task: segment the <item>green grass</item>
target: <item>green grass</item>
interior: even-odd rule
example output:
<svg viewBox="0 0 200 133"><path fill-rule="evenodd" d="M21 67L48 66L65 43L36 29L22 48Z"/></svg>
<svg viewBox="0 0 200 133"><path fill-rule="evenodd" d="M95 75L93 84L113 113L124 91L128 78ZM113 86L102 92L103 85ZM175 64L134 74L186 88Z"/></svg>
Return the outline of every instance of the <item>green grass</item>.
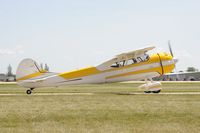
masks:
<svg viewBox="0 0 200 133"><path fill-rule="evenodd" d="M58 96L48 95L50 96L32 95L0 96L0 132L5 133L25 133L29 132L44 133L55 133L59 132L64 133L69 132L76 133L86 133L90 132L101 133L109 132L114 133L130 133L134 132L139 133L155 133L159 132L170 133L198 133L200 130L200 95L118 95L118 93L142 92L136 88L140 83L118 83L114 84L91 85L75 86L71 86L56 88L43 88L37 89L32 93L46 93L44 92L53 93L55 92L62 93L80 92L85 93L91 92L95 95L70 95ZM200 83L163 83L163 92L200 92ZM0 85L0 94L11 93L24 94L26 89L13 84L11 85Z"/></svg>

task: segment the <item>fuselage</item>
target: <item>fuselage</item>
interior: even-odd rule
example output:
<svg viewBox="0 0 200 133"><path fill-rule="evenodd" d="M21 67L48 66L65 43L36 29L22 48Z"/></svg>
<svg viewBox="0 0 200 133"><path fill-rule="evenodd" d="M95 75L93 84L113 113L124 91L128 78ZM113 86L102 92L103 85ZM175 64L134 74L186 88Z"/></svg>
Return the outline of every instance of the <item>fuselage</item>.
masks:
<svg viewBox="0 0 200 133"><path fill-rule="evenodd" d="M24 87L31 88L45 87L58 86L68 85L81 84L93 84L104 83L119 82L137 80L142 80L147 78L149 79L151 78L160 76L164 74L172 72L175 66L176 60L175 61L171 55L172 54L164 53L157 53L151 55L144 59L140 57L138 59L134 59L124 60L121 64L119 63L114 66L113 65L104 67L100 66L94 67L90 67L63 73L47 73L49 72L36 73L17 79L18 80L18 84ZM35 80L35 82L26 82L26 80Z"/></svg>

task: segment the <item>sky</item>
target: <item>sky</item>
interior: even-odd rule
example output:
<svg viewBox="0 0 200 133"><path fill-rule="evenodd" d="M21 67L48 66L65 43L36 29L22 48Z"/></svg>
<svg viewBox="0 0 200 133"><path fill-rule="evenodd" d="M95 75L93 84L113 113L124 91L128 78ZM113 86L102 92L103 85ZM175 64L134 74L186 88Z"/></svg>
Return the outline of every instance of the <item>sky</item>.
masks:
<svg viewBox="0 0 200 133"><path fill-rule="evenodd" d="M156 52L169 51L167 43L170 39L175 57L179 59L177 66L177 70L186 70L187 67L192 66L200 69L200 13L200 0L72 0L0 0L0 73L5 73L9 64L13 67L13 72L15 73L17 66L22 59L27 58L31 58L35 60L39 63L46 63L50 66L50 71L57 72L63 72L84 67L93 66L100 64L105 61L110 59L119 53L135 50L142 47L155 45L157 49L150 53Z"/></svg>

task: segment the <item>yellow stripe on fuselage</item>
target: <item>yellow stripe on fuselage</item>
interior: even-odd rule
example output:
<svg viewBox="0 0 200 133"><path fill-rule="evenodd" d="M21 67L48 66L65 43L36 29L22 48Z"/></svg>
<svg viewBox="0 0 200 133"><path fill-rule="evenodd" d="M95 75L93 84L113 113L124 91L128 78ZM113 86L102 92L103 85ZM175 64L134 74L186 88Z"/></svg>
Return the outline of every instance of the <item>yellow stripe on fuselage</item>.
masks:
<svg viewBox="0 0 200 133"><path fill-rule="evenodd" d="M66 79L72 79L82 77L93 75L101 73L102 72L95 67L88 67L90 68L86 68L82 69L69 72L59 74L58 76L60 76Z"/></svg>
<svg viewBox="0 0 200 133"><path fill-rule="evenodd" d="M25 80L38 77L42 75L46 72L48 71L42 70L44 71L33 73L34 74L30 74L26 76L16 79L17 81L24 80Z"/></svg>

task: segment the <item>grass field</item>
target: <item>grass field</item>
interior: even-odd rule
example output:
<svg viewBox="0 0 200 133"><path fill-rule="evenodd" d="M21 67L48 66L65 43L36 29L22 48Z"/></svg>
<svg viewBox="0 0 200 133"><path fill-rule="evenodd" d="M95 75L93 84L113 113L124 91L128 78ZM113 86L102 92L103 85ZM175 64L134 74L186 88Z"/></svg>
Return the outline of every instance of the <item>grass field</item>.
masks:
<svg viewBox="0 0 200 133"><path fill-rule="evenodd" d="M73 95L25 95L26 89L13 84L0 84L0 94L20 94L18 95L0 95L0 133L59 133L66 133L70 132L75 133L105 133L109 132L114 133L155 133L159 132L168 133L196 133L200 132L200 95L190 95L186 94L174 95L147 94L143 95L128 95L128 93L136 92L143 93L136 88L141 83L118 83L114 84L91 85L75 86L71 86L56 88L42 88L34 90L34 94L55 93L70 93ZM186 83L163 83L163 92L167 92L171 93L176 92L200 92L200 82L192 83L188 82Z"/></svg>

